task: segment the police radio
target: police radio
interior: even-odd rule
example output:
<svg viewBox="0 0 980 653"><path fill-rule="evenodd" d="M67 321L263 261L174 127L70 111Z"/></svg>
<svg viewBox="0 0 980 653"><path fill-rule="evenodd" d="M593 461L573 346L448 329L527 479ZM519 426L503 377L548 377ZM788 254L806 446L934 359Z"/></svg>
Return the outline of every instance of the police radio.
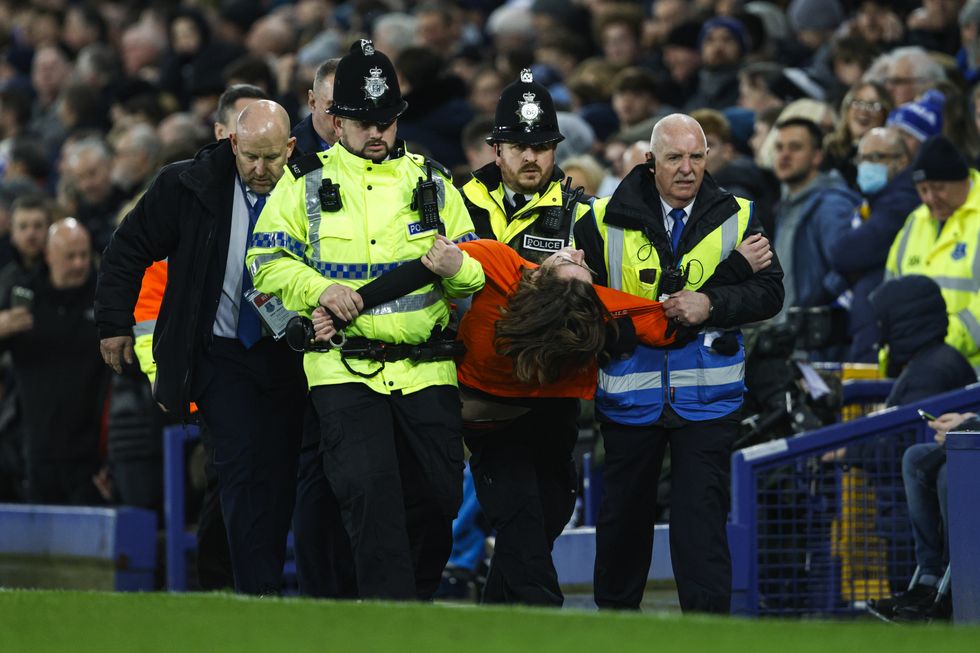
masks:
<svg viewBox="0 0 980 653"><path fill-rule="evenodd" d="M436 229L440 235L445 236L445 229L439 215L438 194L438 186L432 177L431 163L426 162L427 176L426 180L419 178L417 186L414 192L411 208L418 211L420 218L420 225L423 231Z"/></svg>
<svg viewBox="0 0 980 653"><path fill-rule="evenodd" d="M671 295L684 289L689 277L690 262L684 267L671 267L663 270L661 276L658 288L658 301L663 302Z"/></svg>
<svg viewBox="0 0 980 653"><path fill-rule="evenodd" d="M339 184L332 183L331 179L327 178L322 180L318 193L322 210L326 212L338 212L342 207L342 203L341 196L339 192Z"/></svg>

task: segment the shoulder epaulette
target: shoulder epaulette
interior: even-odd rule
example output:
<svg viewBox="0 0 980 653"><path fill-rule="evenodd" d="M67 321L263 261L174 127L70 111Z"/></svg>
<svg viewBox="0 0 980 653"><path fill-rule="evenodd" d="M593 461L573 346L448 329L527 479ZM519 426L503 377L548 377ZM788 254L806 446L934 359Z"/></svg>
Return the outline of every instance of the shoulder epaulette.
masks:
<svg viewBox="0 0 980 653"><path fill-rule="evenodd" d="M298 179L315 170L322 168L323 162L318 153L310 153L299 156L288 162L287 166L294 177Z"/></svg>
<svg viewBox="0 0 980 653"><path fill-rule="evenodd" d="M410 153L409 156L418 166L424 169L427 162L434 170L435 170L447 179L451 181L453 177L451 171L445 166L434 159L418 154Z"/></svg>

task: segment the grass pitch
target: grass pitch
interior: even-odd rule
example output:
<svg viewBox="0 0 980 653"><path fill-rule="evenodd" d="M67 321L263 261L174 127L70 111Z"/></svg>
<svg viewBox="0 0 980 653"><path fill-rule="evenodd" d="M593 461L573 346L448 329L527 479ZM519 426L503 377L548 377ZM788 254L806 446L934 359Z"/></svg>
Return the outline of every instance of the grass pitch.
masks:
<svg viewBox="0 0 980 653"><path fill-rule="evenodd" d="M980 627L905 627L869 622L811 622L668 616L653 614L618 614L515 608L481 608L442 605L332 602L295 599L257 599L218 594L130 594L93 592L0 590L0 651L7 653L36 653L52 651L215 653L220 651L249 652L340 652L508 653L512 651L620 653L635 651L728 653L733 651L750 653L941 652L977 651L980 644Z"/></svg>

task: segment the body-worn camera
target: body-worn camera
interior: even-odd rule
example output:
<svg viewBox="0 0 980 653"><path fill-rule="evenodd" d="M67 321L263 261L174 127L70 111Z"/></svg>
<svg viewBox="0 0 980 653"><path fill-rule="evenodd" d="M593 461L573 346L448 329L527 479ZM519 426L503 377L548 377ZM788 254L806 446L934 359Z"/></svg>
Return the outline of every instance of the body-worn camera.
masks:
<svg viewBox="0 0 980 653"><path fill-rule="evenodd" d="M342 202L339 190L339 184L334 183L328 178L322 180L321 185L318 192L322 210L326 212L338 212L342 207Z"/></svg>

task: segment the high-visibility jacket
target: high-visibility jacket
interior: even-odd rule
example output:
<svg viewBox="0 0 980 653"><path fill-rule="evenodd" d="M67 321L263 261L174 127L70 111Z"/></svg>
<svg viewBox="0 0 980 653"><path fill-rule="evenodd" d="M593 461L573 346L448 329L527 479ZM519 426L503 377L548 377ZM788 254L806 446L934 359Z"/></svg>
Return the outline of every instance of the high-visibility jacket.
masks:
<svg viewBox="0 0 980 653"><path fill-rule="evenodd" d="M663 212L649 167L640 164L627 175L611 198L594 201L593 218L578 221L575 232L577 245L584 249L587 263L598 272L597 282L641 297L656 299L663 272L678 263L690 270L684 288L707 295L712 309L694 340L672 348L652 348L641 344L629 359L608 364L600 372L595 406L599 416L619 424L642 425L656 423L668 403L682 419L704 421L729 415L741 406L744 390L744 350L737 326L771 317L779 311L783 301L782 271L775 256L770 266L753 274L746 266L728 265L744 258L729 256L743 239L762 230L758 220L752 218L753 203L724 191L706 172L675 254L663 220ZM717 352L712 345L721 336L738 344L731 356ZM740 266L745 272L733 274Z"/></svg>
<svg viewBox="0 0 980 653"><path fill-rule="evenodd" d="M505 206L505 191L499 169L495 162L473 172L472 177L461 189L477 235L481 238L498 240L507 244L525 259L539 263L552 254L566 246L574 245L573 228L576 221L589 212L590 204L581 200L574 205L573 210L562 216L561 222L553 229L546 225L543 214L547 211L562 207L565 201L561 189L564 174L556 165L551 180L545 189L529 200L527 204L508 218Z"/></svg>
<svg viewBox="0 0 980 653"><path fill-rule="evenodd" d="M946 342L964 355L975 368L980 368L980 171L970 170L970 179L972 186L965 202L942 224L932 216L926 205L921 205L910 214L893 242L886 264L885 279L916 274L931 277L939 286L946 304L949 321Z"/></svg>
<svg viewBox="0 0 980 653"><path fill-rule="evenodd" d="M256 289L280 297L287 308L308 314L317 306L321 293L335 283L354 289L404 262L422 257L435 241L436 229L423 229L418 211L411 207L418 180L427 176L425 158L398 150L392 158L380 163L356 156L339 145L327 151L309 155L290 164L270 196L258 220L247 258ZM434 329L448 326L450 308L447 297L464 297L482 288L485 278L479 263L465 256L458 274L366 312L347 328L347 335L394 343L418 344L427 340ZM304 364L310 386L360 382L379 393L412 392L432 385L456 385L456 369L452 360L417 363L406 360L385 363L384 370L369 379L349 372L336 351L306 354ZM448 176L434 171L441 217L447 237L458 242L477 238L461 198ZM320 199L321 182L328 179L339 186L341 205L337 211L324 211ZM369 375L381 366L375 361L348 358L347 363L358 372Z"/></svg>
<svg viewBox="0 0 980 653"><path fill-rule="evenodd" d="M168 265L166 259L152 263L145 271L140 291L134 311L135 324L133 328L134 342L134 351L139 363L141 370L149 379L152 385L156 375L156 364L152 352L153 334L167 282Z"/></svg>

